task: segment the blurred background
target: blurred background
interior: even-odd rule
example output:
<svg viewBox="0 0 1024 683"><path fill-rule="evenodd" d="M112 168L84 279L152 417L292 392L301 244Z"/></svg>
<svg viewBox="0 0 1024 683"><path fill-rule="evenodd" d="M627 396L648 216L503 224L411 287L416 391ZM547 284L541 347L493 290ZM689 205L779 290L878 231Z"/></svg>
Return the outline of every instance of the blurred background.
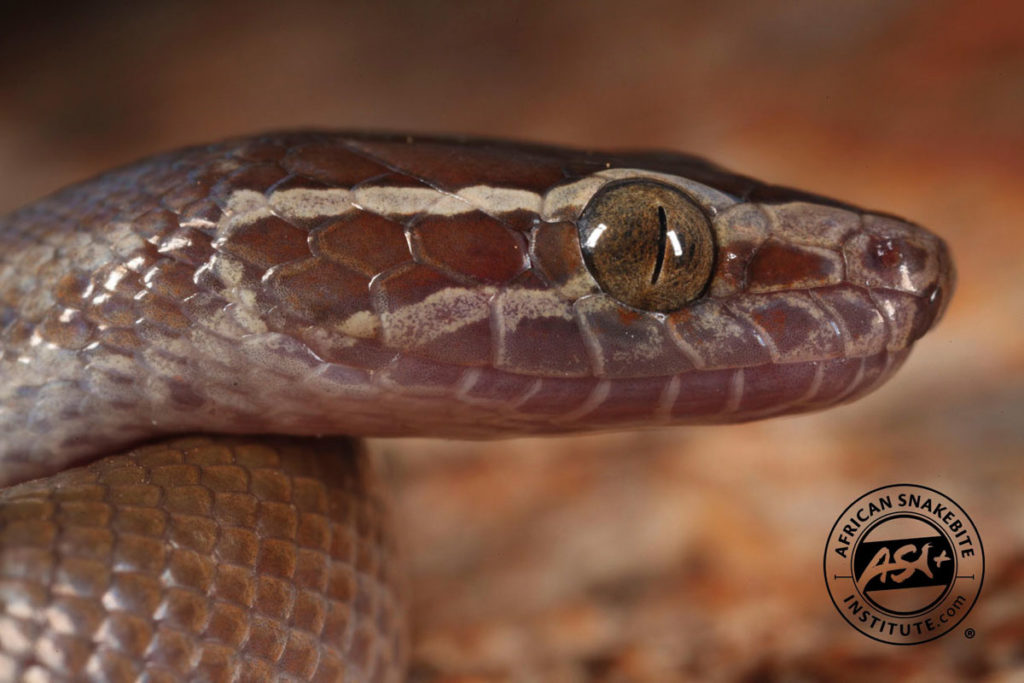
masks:
<svg viewBox="0 0 1024 683"><path fill-rule="evenodd" d="M1024 681L1024 297L1019 294L1024 271L1024 9L1015 1L906 0L738 2L257 2L25 3L0 15L0 212L106 168L175 146L272 128L304 126L482 134L598 148L651 147L691 151L748 174L906 216L948 239L959 271L958 290L941 326L922 341L901 373L873 396L831 412L735 427L677 429L576 438L469 444L421 440L375 442L372 446L390 480L412 565L414 681L921 680ZM910 648L877 643L849 628L828 599L821 573L822 548L833 521L850 502L874 487L900 482L928 485L950 495L973 517L983 539L987 566L982 597L965 621L938 641Z"/></svg>

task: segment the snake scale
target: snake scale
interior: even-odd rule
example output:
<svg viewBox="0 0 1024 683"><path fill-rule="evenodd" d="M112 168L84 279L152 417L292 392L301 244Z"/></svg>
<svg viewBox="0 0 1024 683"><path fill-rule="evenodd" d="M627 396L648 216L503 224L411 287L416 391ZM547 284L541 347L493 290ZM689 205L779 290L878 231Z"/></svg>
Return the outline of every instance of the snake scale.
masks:
<svg viewBox="0 0 1024 683"><path fill-rule="evenodd" d="M486 140L304 131L264 134L158 155L59 191L0 220L0 479L11 486L0 494L0 678L7 680L399 680L408 648L401 605L404 589L387 507L356 436L478 438L690 423L727 423L818 409L852 400L879 386L902 364L914 342L939 319L953 291L953 268L942 240L907 221L733 174L702 160L673 153L601 153Z"/></svg>

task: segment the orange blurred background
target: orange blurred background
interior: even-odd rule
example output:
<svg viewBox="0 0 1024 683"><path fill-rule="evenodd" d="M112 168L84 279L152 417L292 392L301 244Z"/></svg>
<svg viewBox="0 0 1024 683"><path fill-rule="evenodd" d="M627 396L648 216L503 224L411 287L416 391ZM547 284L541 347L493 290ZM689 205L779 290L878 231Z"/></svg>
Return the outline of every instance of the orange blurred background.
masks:
<svg viewBox="0 0 1024 683"><path fill-rule="evenodd" d="M868 0L861 2L591 2L109 2L40 4L0 13L0 212L102 169L175 146L271 128L307 126L484 134L598 148L657 147L695 152L742 172L909 217L948 239L959 271L958 290L941 326L924 339L896 379L863 401L825 413L748 425L480 444L414 440L373 443L390 477L412 564L414 646L412 676L416 681L811 680L827 679L1020 680L1024 677L1024 341L1022 194L1024 175L1024 8L1014 1ZM957 629L931 644L900 648L871 641L846 625L829 600L821 576L821 555L831 524L847 504L873 487L905 481L935 487L963 505L979 527L987 559L986 585L973 612Z"/></svg>

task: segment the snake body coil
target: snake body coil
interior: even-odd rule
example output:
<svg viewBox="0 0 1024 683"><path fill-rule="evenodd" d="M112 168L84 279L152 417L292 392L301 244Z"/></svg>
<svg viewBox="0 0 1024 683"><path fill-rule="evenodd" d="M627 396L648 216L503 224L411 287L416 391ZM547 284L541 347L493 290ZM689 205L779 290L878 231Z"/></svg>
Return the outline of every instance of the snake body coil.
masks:
<svg viewBox="0 0 1024 683"><path fill-rule="evenodd" d="M912 344L939 319L952 291L953 269L943 241L905 221L731 174L698 159L673 154L599 153L486 141L300 132L245 138L161 155L72 186L0 220L0 480L17 484L144 441L184 434L282 434L308 438L221 436L178 438L10 488L0 498L0 678L197 679L393 680L399 678L405 651L394 548L383 503L355 441L314 435L420 435L473 438L681 423L731 422L823 408L861 396L882 383L904 360Z"/></svg>

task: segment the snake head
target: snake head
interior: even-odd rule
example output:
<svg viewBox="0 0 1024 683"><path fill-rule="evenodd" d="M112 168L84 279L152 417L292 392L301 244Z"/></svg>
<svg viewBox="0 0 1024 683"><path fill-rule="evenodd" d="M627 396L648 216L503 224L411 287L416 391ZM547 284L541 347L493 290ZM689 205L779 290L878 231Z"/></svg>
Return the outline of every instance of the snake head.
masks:
<svg viewBox="0 0 1024 683"><path fill-rule="evenodd" d="M952 292L955 272L943 241L912 223L809 194L761 183L688 156L663 153L601 153L494 141L300 131L243 138L156 156L59 192L3 219L2 297L5 452L32 464L62 452L65 459L159 434L184 431L325 433L481 437L684 423L731 422L819 409L857 398L883 383L903 362L914 342L939 320Z"/></svg>
<svg viewBox="0 0 1024 683"><path fill-rule="evenodd" d="M954 278L948 250L939 238L909 222L798 191L763 184L691 157L659 153L604 154L498 142L376 136L285 137L275 162L276 173L232 172L240 181L220 184L221 215L207 274L262 326L293 359L311 352L318 377L374 395L376 410L329 403L330 409L365 417L340 419L347 429L362 432L441 433L464 436L561 431L684 422L730 422L821 408L858 397L881 384L903 362L912 344L937 321L949 300Z"/></svg>

